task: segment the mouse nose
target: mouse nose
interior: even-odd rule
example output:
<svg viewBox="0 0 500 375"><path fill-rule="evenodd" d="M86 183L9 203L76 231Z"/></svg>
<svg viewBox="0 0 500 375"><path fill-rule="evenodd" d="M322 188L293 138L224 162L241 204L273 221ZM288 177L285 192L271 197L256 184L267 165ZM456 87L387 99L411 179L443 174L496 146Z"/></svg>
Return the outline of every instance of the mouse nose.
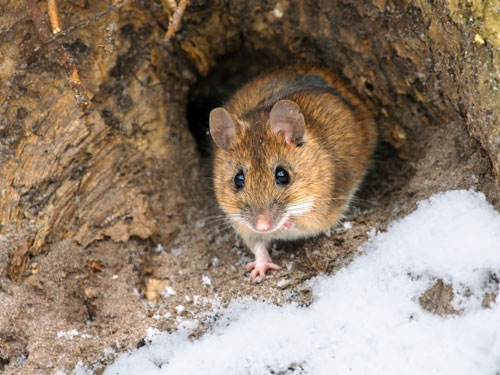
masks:
<svg viewBox="0 0 500 375"><path fill-rule="evenodd" d="M262 215L258 215L256 219L255 226L256 229L261 232L266 232L270 230L271 226L271 219L268 215L264 215L260 214Z"/></svg>

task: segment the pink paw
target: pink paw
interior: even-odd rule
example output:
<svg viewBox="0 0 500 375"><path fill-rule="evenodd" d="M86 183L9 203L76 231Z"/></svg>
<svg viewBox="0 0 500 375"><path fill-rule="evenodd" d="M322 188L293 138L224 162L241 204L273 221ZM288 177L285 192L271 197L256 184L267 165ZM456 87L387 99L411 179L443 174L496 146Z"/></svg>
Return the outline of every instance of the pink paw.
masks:
<svg viewBox="0 0 500 375"><path fill-rule="evenodd" d="M265 261L257 261L256 259L256 261L248 263L245 268L247 272L251 270L252 270L250 277L251 276L252 281L256 281L257 276L260 276L260 281L264 281L266 276L266 271L270 269L277 270L281 269L279 268L281 267L271 262Z"/></svg>

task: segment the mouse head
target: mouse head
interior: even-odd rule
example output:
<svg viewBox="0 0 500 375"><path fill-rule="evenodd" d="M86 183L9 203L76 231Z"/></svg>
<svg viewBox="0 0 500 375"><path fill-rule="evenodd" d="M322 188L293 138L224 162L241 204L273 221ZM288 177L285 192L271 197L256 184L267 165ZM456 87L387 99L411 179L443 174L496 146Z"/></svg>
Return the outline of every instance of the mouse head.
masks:
<svg viewBox="0 0 500 375"><path fill-rule="evenodd" d="M312 208L315 203L315 196L321 196L322 192L318 191L311 182L320 177L314 175L318 170L314 163L321 162L321 155L318 155L308 138L305 119L298 104L290 100L280 100L273 105L271 109L254 111L239 119L224 108L215 108L210 114L210 133L217 147L214 166L214 186L218 203L234 222L258 233L264 234L288 229L299 222Z"/></svg>
<svg viewBox="0 0 500 375"><path fill-rule="evenodd" d="M290 100L279 100L272 108L269 114L269 127L275 134L282 133L287 143L297 145L301 143L305 132L305 122L304 117L300 110L299 106L294 102ZM221 107L211 110L210 117L210 132L214 141L218 147L228 152L230 147L236 140L236 124L227 110Z"/></svg>

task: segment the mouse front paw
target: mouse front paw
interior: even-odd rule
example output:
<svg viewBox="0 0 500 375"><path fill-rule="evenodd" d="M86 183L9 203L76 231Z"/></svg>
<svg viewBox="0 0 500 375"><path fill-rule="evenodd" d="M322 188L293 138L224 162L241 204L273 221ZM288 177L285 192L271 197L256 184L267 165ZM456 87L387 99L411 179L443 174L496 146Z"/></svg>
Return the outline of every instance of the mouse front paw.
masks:
<svg viewBox="0 0 500 375"><path fill-rule="evenodd" d="M260 281L264 281L266 277L266 272L270 269L274 270L278 270L281 268L278 265L269 261L262 261L256 260L256 261L248 263L245 268L247 272L252 271L250 275L252 281L256 281L256 277L260 276Z"/></svg>

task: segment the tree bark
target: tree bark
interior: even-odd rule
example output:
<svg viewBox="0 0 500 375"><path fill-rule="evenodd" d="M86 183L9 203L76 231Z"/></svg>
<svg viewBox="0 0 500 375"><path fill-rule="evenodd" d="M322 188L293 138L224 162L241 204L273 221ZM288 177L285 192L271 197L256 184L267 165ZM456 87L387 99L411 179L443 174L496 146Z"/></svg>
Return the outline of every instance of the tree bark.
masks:
<svg viewBox="0 0 500 375"><path fill-rule="evenodd" d="M45 45L50 33L42 2L9 2L4 14L8 26L2 29L3 68L0 96L2 102L0 120L1 147L0 168L0 230L9 240L11 259L8 275L16 280L21 277L28 259L57 239L70 237L85 245L104 238L125 242L132 236L168 241L176 233L176 224L183 221L180 208L192 185L197 162L194 145L185 123L185 83L166 50L155 40L161 40L163 31L152 18L150 9L130 4L120 10L115 41L105 38L112 20L109 15L75 31L71 37ZM73 24L100 11L99 1L87 7L62 5L63 23ZM81 86L89 100L88 106L82 105L81 92L75 90L66 72L64 54L68 54L72 64L77 67L82 81Z"/></svg>

